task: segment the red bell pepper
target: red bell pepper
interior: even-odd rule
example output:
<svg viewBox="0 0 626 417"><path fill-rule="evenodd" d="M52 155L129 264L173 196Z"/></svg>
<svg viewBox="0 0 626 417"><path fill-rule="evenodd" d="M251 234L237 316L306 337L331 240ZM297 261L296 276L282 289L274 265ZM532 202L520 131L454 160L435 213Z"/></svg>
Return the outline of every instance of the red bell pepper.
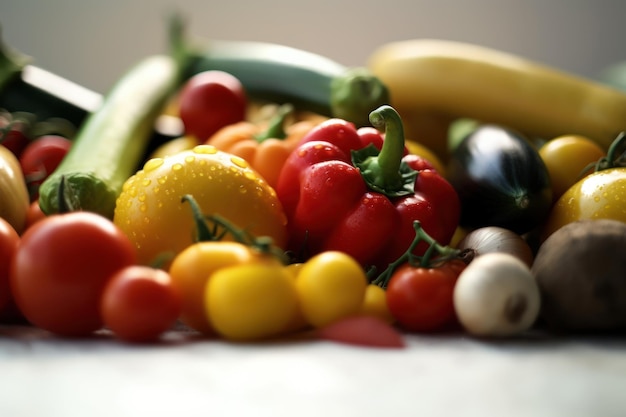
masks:
<svg viewBox="0 0 626 417"><path fill-rule="evenodd" d="M380 271L408 250L414 238L414 221L418 220L426 232L441 244L448 244L458 226L460 205L456 191L424 158L406 152L402 122L397 112L391 106L382 106L369 114L373 127L356 129L354 125L344 120L330 119L310 131L284 164L275 189L288 217L289 249L303 260L324 250L339 250L350 254L365 267L375 267ZM424 254L427 244L416 246L415 255Z"/></svg>

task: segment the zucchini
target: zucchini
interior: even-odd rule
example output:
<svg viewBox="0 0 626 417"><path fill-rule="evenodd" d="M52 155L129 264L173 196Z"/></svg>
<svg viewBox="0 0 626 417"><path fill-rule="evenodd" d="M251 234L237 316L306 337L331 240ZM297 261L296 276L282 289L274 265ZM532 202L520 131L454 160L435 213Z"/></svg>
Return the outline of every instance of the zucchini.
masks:
<svg viewBox="0 0 626 417"><path fill-rule="evenodd" d="M211 40L206 47L190 49L191 61L185 72L185 79L206 70L220 70L230 73L239 79L252 99L282 104L287 103L294 105L297 109L315 112L325 116L341 118L352 122L359 126L369 126L369 112L385 104L389 104L389 92L386 86L365 67L350 68L324 56L300 49L273 43L250 41Z"/></svg>
<svg viewBox="0 0 626 417"><path fill-rule="evenodd" d="M460 225L470 229L488 226L497 226L506 228L520 234L533 230L546 218L552 203L552 190L547 169L535 147L522 135L509 129L495 125L481 125L470 133L459 143L451 155L445 175L457 192L461 203L461 212Z"/></svg>
<svg viewBox="0 0 626 417"><path fill-rule="evenodd" d="M98 109L89 115L78 131L71 149L58 167L41 185L39 202L42 210L47 214L60 212L60 199L69 200L71 208L95 212L112 219L116 200L126 179L134 173L148 147L155 122L162 111L168 99L179 85L181 61L166 55L154 55L144 59L131 69L115 84ZM63 196L59 195L59 191L64 189Z"/></svg>
<svg viewBox="0 0 626 417"><path fill-rule="evenodd" d="M509 127L530 136L547 140L565 134L575 134L590 137L607 150L618 133L626 129L626 93L592 80L552 68L512 54L467 43L430 39L411 39L382 45L369 56L368 66L389 88L393 105L403 118L407 137L419 137L412 133L420 130L420 126L411 121L421 114L437 114L448 115L454 118L465 117ZM430 143L426 136L423 144L442 151L446 144Z"/></svg>

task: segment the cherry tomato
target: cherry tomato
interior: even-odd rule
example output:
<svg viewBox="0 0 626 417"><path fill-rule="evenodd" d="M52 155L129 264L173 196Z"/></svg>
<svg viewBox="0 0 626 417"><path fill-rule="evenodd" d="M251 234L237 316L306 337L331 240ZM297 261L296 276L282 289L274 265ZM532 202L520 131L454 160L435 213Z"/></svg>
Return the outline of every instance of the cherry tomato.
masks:
<svg viewBox="0 0 626 417"><path fill-rule="evenodd" d="M0 109L0 144L8 149L18 158L29 143L30 137L30 129L32 121L30 119L30 115L25 117L20 117Z"/></svg>
<svg viewBox="0 0 626 417"><path fill-rule="evenodd" d="M77 211L68 213L48 216L31 227L22 235L20 244L11 264L10 283L15 302L28 321L45 330L65 336L79 336L88 334L102 327L102 319L99 306L102 293L109 278L120 269L136 263L136 252L130 240L110 220L94 213Z"/></svg>
<svg viewBox="0 0 626 417"><path fill-rule="evenodd" d="M204 291L208 281L213 273L224 267L245 264L258 261L259 254L242 244L233 242L206 241L190 245L178 254L173 260L169 268L169 272L174 285L182 296L182 304L181 321L190 327L207 335L215 334L213 327L206 315Z"/></svg>
<svg viewBox="0 0 626 417"><path fill-rule="evenodd" d="M575 135L558 136L548 141L539 149L539 153L548 170L553 191L553 198L555 201L568 189L584 176L590 173L591 171L583 173L586 167L604 157L606 153L599 145L586 137Z"/></svg>
<svg viewBox="0 0 626 417"><path fill-rule="evenodd" d="M296 286L303 315L309 324L315 327L325 326L335 321L358 313L362 307L368 282L365 272L357 261L346 253L335 251L325 251L311 258L302 266L296 278Z"/></svg>
<svg viewBox="0 0 626 417"><path fill-rule="evenodd" d="M12 259L17 250L20 241L20 237L17 232L7 221L0 217L0 311L7 306L11 298L11 294L9 282L9 266Z"/></svg>
<svg viewBox="0 0 626 417"><path fill-rule="evenodd" d="M626 222L626 211L624 207L626 200L626 168L612 168L592 173L579 181L571 187L556 201L551 210L543 230L542 240L545 240L548 236L561 227L577 220L606 218Z"/></svg>
<svg viewBox="0 0 626 417"><path fill-rule="evenodd" d="M229 340L244 341L265 339L283 334L288 331L298 314L298 298L293 277L280 262L261 262L233 266L220 269L211 275L205 289L205 304L207 316L218 333Z"/></svg>
<svg viewBox="0 0 626 417"><path fill-rule="evenodd" d="M385 290L381 287L374 284L369 284L366 288L363 304L361 308L361 314L376 317L388 323L393 323L395 320L389 309Z"/></svg>
<svg viewBox="0 0 626 417"><path fill-rule="evenodd" d="M199 142L204 142L218 130L227 125L241 121L246 117L247 101L245 90L241 82L234 76L226 72L214 70L199 73L190 78L182 88L179 98L179 114L187 134L195 136Z"/></svg>
<svg viewBox="0 0 626 417"><path fill-rule="evenodd" d="M447 262L440 266L431 268L415 267L408 264L401 266L393 273L386 289L387 301L391 313L401 327L414 332L427 332L439 330L456 321L453 299L453 292L456 281L466 264L455 260Z"/></svg>
<svg viewBox="0 0 626 417"><path fill-rule="evenodd" d="M56 135L47 135L38 138L28 144L21 154L19 159L22 170L27 182L31 197L31 201L37 199L39 186L57 167L70 149L72 142L68 139L64 137Z"/></svg>
<svg viewBox="0 0 626 417"><path fill-rule="evenodd" d="M170 275L165 270L145 266L133 265L119 270L111 277L103 291L101 302L101 312L104 323L118 338L130 342L148 342L156 340L176 322L181 310L181 297L172 282Z"/></svg>

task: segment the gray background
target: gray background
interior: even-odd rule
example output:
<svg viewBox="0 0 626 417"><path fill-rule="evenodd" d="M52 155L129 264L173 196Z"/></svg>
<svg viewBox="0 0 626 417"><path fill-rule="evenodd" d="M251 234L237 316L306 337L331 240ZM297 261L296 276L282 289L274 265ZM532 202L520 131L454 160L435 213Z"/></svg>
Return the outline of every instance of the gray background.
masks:
<svg viewBox="0 0 626 417"><path fill-rule="evenodd" d="M103 93L130 66L145 55L165 50L166 28L165 17L170 10L177 8L189 16L189 33L203 38L257 40L286 44L326 55L346 65L362 65L376 47L388 41L425 37L457 40L477 43L511 52L582 75L594 77L608 65L626 58L625 30L626 2L619 0L380 0L319 0L315 2L280 0L249 1L233 0L82 0L0 0L0 24L3 29L3 36L9 44L32 56L38 65Z"/></svg>

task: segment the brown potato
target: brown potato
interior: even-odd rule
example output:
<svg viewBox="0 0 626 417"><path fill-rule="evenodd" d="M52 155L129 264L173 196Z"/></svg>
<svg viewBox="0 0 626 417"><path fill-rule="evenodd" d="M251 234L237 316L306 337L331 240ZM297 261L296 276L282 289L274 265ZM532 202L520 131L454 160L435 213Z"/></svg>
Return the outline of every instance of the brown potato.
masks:
<svg viewBox="0 0 626 417"><path fill-rule="evenodd" d="M626 224L615 220L600 219L579 221L569 224L556 231L541 245L535 259L532 269L539 286L542 296L541 319L550 327L559 331L578 332L606 332L626 329Z"/></svg>

